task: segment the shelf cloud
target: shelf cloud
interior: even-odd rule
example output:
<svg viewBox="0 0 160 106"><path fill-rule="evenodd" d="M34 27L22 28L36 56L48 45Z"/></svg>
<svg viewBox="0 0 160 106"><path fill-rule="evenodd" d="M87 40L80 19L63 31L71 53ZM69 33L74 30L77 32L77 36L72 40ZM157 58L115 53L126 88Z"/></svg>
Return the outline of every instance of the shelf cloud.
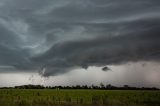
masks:
<svg viewBox="0 0 160 106"><path fill-rule="evenodd" d="M136 1L126 0L69 0L32 0L0 0L0 72L20 72L18 71L29 72L38 71L43 76L52 76L65 73L74 69L80 68L84 68L86 69L91 66L103 67L110 65L124 64L128 62L148 61L159 62L160 58L160 17L159 13L160 9L160 0L140 0Z"/></svg>

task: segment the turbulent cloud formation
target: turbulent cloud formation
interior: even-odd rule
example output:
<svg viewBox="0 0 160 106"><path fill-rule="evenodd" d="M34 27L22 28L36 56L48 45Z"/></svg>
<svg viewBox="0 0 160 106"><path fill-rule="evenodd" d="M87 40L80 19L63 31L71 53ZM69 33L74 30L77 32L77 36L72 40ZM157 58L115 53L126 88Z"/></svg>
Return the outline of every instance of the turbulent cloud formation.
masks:
<svg viewBox="0 0 160 106"><path fill-rule="evenodd" d="M112 70L108 67L106 66L102 68L102 71L107 71Z"/></svg>
<svg viewBox="0 0 160 106"><path fill-rule="evenodd" d="M22 0L0 0L0 72L17 71L21 71L30 72L38 70L44 76L55 75L68 72L69 71L76 68L87 68L90 66L104 66L114 64L122 64L127 62L146 61L152 61L159 62L160 52L160 17L159 13L160 9L160 0L140 0L136 1L126 0L65 0Z"/></svg>

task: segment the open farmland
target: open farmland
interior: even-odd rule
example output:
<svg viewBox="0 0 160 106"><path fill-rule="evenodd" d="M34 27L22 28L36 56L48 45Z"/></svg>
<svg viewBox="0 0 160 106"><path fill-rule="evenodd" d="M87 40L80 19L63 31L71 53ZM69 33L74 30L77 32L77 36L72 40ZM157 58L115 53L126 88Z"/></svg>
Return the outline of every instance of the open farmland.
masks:
<svg viewBox="0 0 160 106"><path fill-rule="evenodd" d="M0 106L160 106L160 91L148 91L128 90L68 90L42 89L1 89L0 92Z"/></svg>

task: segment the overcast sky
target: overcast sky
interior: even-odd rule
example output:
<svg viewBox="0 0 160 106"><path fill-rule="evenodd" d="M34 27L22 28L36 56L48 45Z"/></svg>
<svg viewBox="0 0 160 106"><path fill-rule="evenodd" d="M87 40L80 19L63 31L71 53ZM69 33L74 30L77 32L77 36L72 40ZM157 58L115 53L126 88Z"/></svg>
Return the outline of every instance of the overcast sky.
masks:
<svg viewBox="0 0 160 106"><path fill-rule="evenodd" d="M119 85L128 84L134 86L153 86L160 87L160 69L159 65L160 53L160 0L82 0L8 0L0 0L0 86L12 86L22 84L27 84L32 83L37 84L46 83L43 85L64 85L100 83L101 82Z"/></svg>

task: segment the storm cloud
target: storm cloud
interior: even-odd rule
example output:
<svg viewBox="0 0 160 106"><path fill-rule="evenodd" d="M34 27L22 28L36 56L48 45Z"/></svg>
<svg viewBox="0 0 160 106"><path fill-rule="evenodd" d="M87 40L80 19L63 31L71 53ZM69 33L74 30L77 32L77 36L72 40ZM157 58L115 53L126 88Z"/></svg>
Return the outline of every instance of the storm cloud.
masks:
<svg viewBox="0 0 160 106"><path fill-rule="evenodd" d="M138 0L134 1L128 0L69 0L51 0L22 0L0 0L0 72L19 72L17 71L32 72L38 70L41 75L46 76L50 76L65 73L74 69L81 68L87 69L88 67L93 66L103 67L109 65L124 64L128 62L149 61L159 62L160 56L160 17L159 13L160 9L160 0Z"/></svg>

